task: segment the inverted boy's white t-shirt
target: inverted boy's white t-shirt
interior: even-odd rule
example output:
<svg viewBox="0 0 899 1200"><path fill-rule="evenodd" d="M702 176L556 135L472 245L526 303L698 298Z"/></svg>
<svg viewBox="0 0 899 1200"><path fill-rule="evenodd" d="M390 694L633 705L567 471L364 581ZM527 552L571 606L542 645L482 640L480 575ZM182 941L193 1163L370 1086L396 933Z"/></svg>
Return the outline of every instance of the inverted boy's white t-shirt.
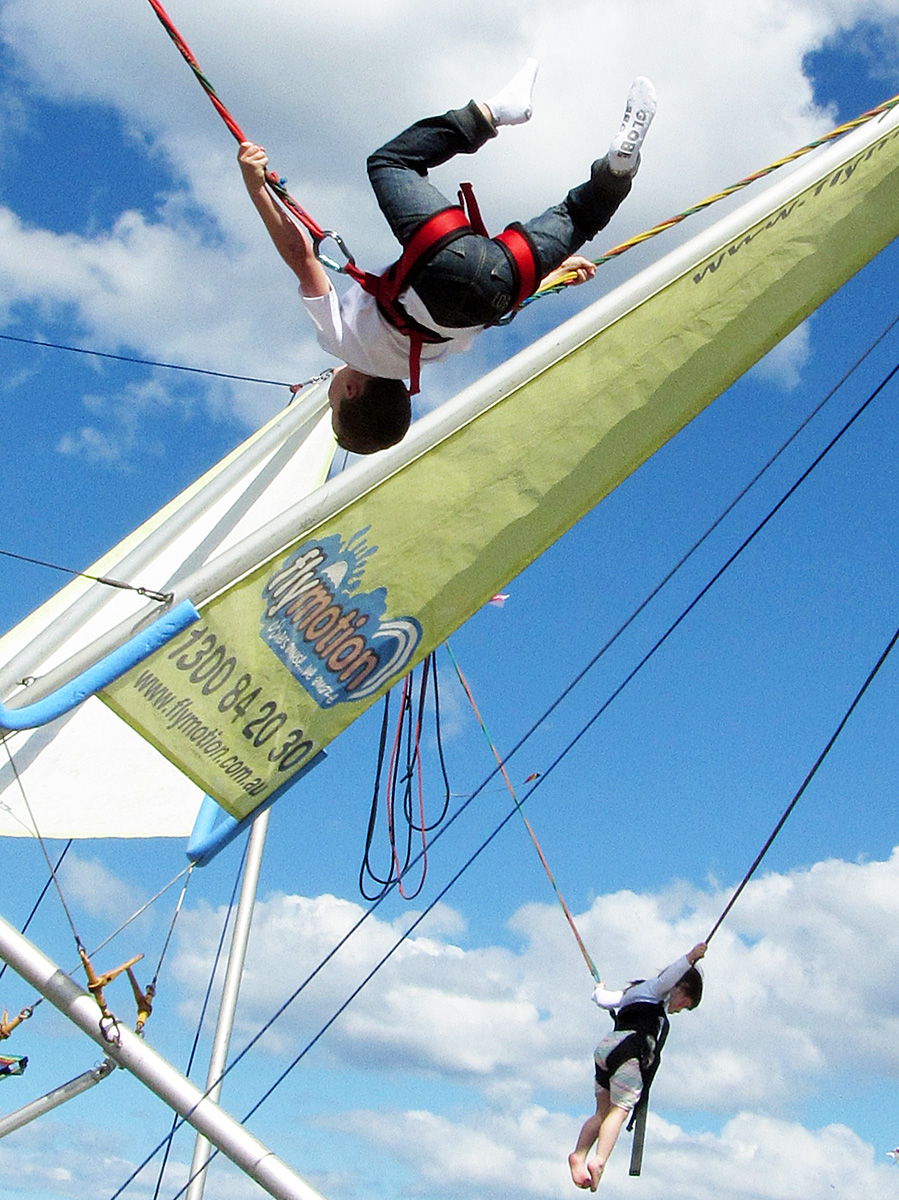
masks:
<svg viewBox="0 0 899 1200"><path fill-rule="evenodd" d="M315 327L318 342L323 349L351 367L371 376L400 379L409 379L409 339L383 317L374 298L354 282L341 295L332 286L325 296L300 298ZM413 289L408 289L400 298L400 303L411 318L448 340L437 343L423 343L421 351L421 362L440 362L450 354L467 351L484 326L447 328L437 325Z"/></svg>

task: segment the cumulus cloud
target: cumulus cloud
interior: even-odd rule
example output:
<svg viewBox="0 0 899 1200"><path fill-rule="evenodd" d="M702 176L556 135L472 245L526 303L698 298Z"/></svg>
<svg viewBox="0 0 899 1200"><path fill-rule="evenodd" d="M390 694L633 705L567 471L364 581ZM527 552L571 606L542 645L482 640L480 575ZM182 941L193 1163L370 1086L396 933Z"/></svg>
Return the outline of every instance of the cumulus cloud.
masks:
<svg viewBox="0 0 899 1200"><path fill-rule="evenodd" d="M887 1194L892 1179L889 1164L875 1164L872 1149L845 1126L833 1125L816 1131L763 1115L746 1113L728 1122L719 1134L692 1134L650 1113L646 1154L639 1186L629 1176L627 1138L611 1159L602 1181L603 1194L611 1200L632 1196L636 1185L647 1200L814 1200L831 1193L852 1200ZM454 1121L425 1112L351 1112L336 1121L342 1131L388 1150L421 1180L429 1194L450 1196L472 1191L497 1199L523 1195L570 1198L573 1190L561 1148L574 1140L570 1121L535 1106L513 1117L491 1112Z"/></svg>
<svg viewBox="0 0 899 1200"><path fill-rule="evenodd" d="M883 1177L871 1148L847 1128L805 1130L791 1116L851 1064L856 1079L899 1075L899 1005L891 997L899 955L899 900L899 849L886 862L828 862L752 881L711 945L702 1009L676 1017L654 1093L654 1109L719 1113L727 1121L719 1134L697 1134L654 1117L650 1196L679 1178L690 1182L676 1196L816 1197L824 1182L849 1196ZM382 1069L465 1085L471 1096L465 1120L438 1108L408 1112L335 1114L333 1123L418 1166L429 1190L478 1186L500 1197L516 1187L555 1195L563 1187L558 1156L577 1131L572 1114L592 1108L590 1053L608 1024L589 999L591 984L556 907L530 903L511 919L522 949L463 946L439 923L416 930L328 1032L320 1052L332 1066ZM576 921L611 984L654 973L708 932L729 896L727 889L676 884L659 893L621 892L599 896ZM364 910L338 897L274 896L259 906L242 1004L242 1036L250 1033L358 920ZM374 917L366 921L265 1041L268 1054L292 1057L398 939L401 924ZM198 996L213 948L211 914L188 913L178 971L188 992ZM793 1152L798 1156L788 1171L780 1161Z"/></svg>
<svg viewBox="0 0 899 1200"><path fill-rule="evenodd" d="M451 1195L464 1191L492 1196L572 1194L564 1156L558 1149L570 1140L571 1132L568 1121L535 1106L513 1116L496 1113L479 1114L477 1121L447 1119L426 1111L394 1112L351 1112L337 1119L338 1127L351 1136L366 1138L381 1149L387 1149L414 1172L428 1194Z"/></svg>
<svg viewBox="0 0 899 1200"><path fill-rule="evenodd" d="M131 1176L140 1160L128 1156L128 1147L112 1143L108 1131L90 1122L82 1107L79 1119L62 1120L52 1114L17 1131L13 1137L0 1141L0 1176L4 1181L4 1196L58 1197L62 1200L82 1200L86 1196L109 1196ZM155 1186L159 1172L159 1162L129 1185L124 1194L136 1200L152 1200L155 1195L173 1196L190 1178L189 1160L182 1160L176 1151L166 1162L162 1192ZM229 1165L219 1162L214 1165L215 1195L222 1200L258 1200L259 1186ZM107 1092L117 1092L121 1103L127 1087L125 1073L113 1073L99 1086Z"/></svg>
<svg viewBox="0 0 899 1200"><path fill-rule="evenodd" d="M808 52L863 19L889 31L899 13L896 0L746 0L738 10L714 0L494 3L453 0L441 10L441 37L434 38L432 9L411 0L312 2L298 7L232 0L179 0L172 12L224 99L309 210L344 232L362 263L387 262L394 248L363 177L365 153L412 118L494 89L532 51L542 58L535 117L527 129L509 130L466 167L493 228L551 203L579 177L616 127L628 81L638 71L654 77L662 104L635 190L608 236L618 241L822 133L835 116L816 108L803 62ZM242 191L231 140L147 6L109 1L4 0L0 28L11 73L0 101L2 129L16 136L0 153L41 161L41 186L52 189L54 164L29 144L31 108L47 100L105 106L167 180L165 188L89 227L45 229L24 204L0 206L0 319L44 338L61 321L96 348L287 380L306 377L325 365L298 307L291 276L277 259ZM641 1194L652 1200L813 1200L886 1194L895 1177L856 1132L802 1121L803 1105L852 1071L863 1081L897 1075L898 860L895 854L885 862L828 862L754 881L713 943L702 1009L676 1018L655 1092ZM405 1167L417 1190L436 1195L572 1195L563 1159L591 1102L591 1049L609 1022L589 1001L590 981L557 908L533 903L515 913L505 945L478 945L460 912L446 906L415 930L315 1049L317 1064L374 1074L384 1068L417 1084L416 1102L333 1112L326 1123ZM728 895L726 887L678 884L659 892L601 894L576 919L605 977L613 984L657 970L707 932ZM358 904L335 896L272 896L259 904L235 1042L242 1045L363 914ZM374 915L303 992L265 1041L264 1068L290 1060L397 942L409 919ZM51 1195L95 1195L101 1152L57 1127L39 1139L0 1144L3 1176ZM126 463L148 405L174 400L157 385L127 392L118 408L95 390L57 443L61 452ZM185 1019L196 1019L220 931L222 912L193 908L182 915L177 963ZM595 293L583 289L511 327L485 335L465 364L455 362L431 391L450 390ZM806 326L762 365L790 387L809 353ZM256 424L261 403L249 391L220 387L207 395ZM622 1149L602 1186L609 1197L634 1195ZM109 879L118 917L136 905ZM365 1194L350 1172L338 1180L342 1194ZM451 163L437 180L451 190L461 173ZM70 886L93 903L76 865ZM116 162L96 166L113 180ZM625 259L606 278L632 270Z"/></svg>
<svg viewBox="0 0 899 1200"><path fill-rule="evenodd" d="M701 1013L677 1016L654 1094L657 1104L734 1115L747 1108L785 1117L797 1100L817 1092L850 1061L871 1077L899 1074L899 1005L889 998L899 955L899 880L899 851L883 863L829 862L752 882L713 943ZM374 1069L389 1061L395 1069L462 1080L493 1099L554 1096L561 1105L588 1103L589 1053L608 1025L589 1001L590 980L571 945L569 928L553 906L527 905L510 922L523 944L520 952L498 947L462 947L437 924L414 932L329 1032L325 1051L331 1061ZM657 972L709 930L728 896L725 891L676 885L660 894L617 893L598 897L576 921L611 985ZM363 910L352 902L326 896L276 896L259 905L241 1009L241 1033L248 1036L360 918ZM293 1053L395 945L402 929L376 915L366 921L282 1019L265 1044L272 1055ZM179 959L181 982L198 997L213 948L210 912L187 915L181 933L192 949Z"/></svg>
<svg viewBox="0 0 899 1200"><path fill-rule="evenodd" d="M7 209L0 208L0 284L8 314L14 306L20 323L24 306L32 312L38 329L67 314L74 314L73 325L84 329L83 342L103 351L115 351L124 346L147 357L211 369L252 374L245 351L257 340L266 347L266 357L255 356L261 375L288 383L302 379L301 350L309 332L299 327L288 280L286 305L270 305L268 273L245 279L241 264L232 262L216 247L206 245L196 231L181 223L175 226L132 212L124 213L109 232L92 236L56 233L31 227ZM234 307L235 268L241 276L242 305Z"/></svg>
<svg viewBox="0 0 899 1200"><path fill-rule="evenodd" d="M663 1068L655 1084L642 1189L647 1197L693 1200L814 1200L833 1189L841 1196L883 1195L891 1169L859 1134L837 1123L818 1128L796 1120L804 1101L826 1091L851 1065L856 1088L899 1075L899 1005L893 995L899 955L899 848L883 862L828 861L783 873L769 873L750 883L713 942L706 963L706 993L699 1011L674 1017ZM367 918L268 1034L241 1108L253 1102L255 1085L292 1059L394 946L397 950L316 1047L317 1066L419 1079L433 1103L329 1111L309 1118L313 1126L350 1136L403 1166L429 1194L569 1195L564 1157L592 1103L590 1050L609 1025L588 998L592 984L556 906L531 903L517 910L510 922L518 948L474 944L461 915L442 904L400 943L410 917ZM610 984L655 972L708 931L731 893L728 887L676 883L658 892L622 891L598 896L575 921ZM365 910L347 899L275 894L258 904L240 1006L236 1050L359 922ZM196 1020L225 913L203 906L181 913L177 956L166 975L178 982L183 1017ZM89 905L98 869L75 858L67 872L66 889ZM613 1199L627 1189L627 1150L622 1146L602 1185ZM121 910L129 889L104 870L102 891ZM63 1196L73 1183L57 1176L48 1182ZM38 1171L20 1146L14 1157ZM689 1125L669 1114L695 1112Z"/></svg>

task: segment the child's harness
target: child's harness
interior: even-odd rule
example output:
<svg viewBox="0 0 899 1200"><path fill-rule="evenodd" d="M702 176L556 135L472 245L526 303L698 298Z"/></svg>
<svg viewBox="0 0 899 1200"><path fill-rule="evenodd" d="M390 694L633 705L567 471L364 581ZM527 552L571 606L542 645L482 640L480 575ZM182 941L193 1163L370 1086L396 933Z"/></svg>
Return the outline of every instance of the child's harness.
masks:
<svg viewBox="0 0 899 1200"><path fill-rule="evenodd" d="M616 1030L632 1030L629 1036L622 1040L607 1056L605 1070L596 1065L596 1078L599 1085L608 1089L611 1078L622 1064L631 1058L639 1062L643 1085L640 1098L631 1116L628 1129L633 1125L637 1109L647 1104L650 1087L658 1067L662 1050L669 1031L669 1022L663 1003L637 1002L625 1006L612 1015Z"/></svg>
<svg viewBox="0 0 899 1200"><path fill-rule="evenodd" d="M408 288L426 265L443 249L458 238L472 234L488 237L469 183L461 184L459 205L449 207L431 216L417 230L405 247L400 258L379 276L364 272L354 272L354 276L361 287L375 298L382 316L401 333L409 338L410 394L419 392L421 351L423 345L441 343L449 340L413 319L398 301L399 295ZM492 240L504 251L512 269L516 290L513 302L513 309L534 292L540 282L539 268L533 248L520 226L513 224Z"/></svg>
<svg viewBox="0 0 899 1200"><path fill-rule="evenodd" d="M341 238L333 231L323 229L292 197L277 174L267 170L265 180L272 192L310 234L319 261L350 276L366 291L375 296L386 319L410 338L410 392L418 392L421 348L425 342L434 343L448 340L412 320L396 300L413 275L454 238L473 233L488 237L469 184L461 184L460 204L468 204L470 217L459 207L451 207L426 221L416 233L398 261L381 276L372 275L357 267ZM535 291L541 280L533 251L520 227L512 226L494 239L506 253L512 266L518 289L514 308ZM172 23L159 0L150 0L151 6L235 139L240 143L248 141L244 132L216 94L209 81L203 74L192 52ZM342 268L320 254L321 242L333 237L347 256L347 264Z"/></svg>

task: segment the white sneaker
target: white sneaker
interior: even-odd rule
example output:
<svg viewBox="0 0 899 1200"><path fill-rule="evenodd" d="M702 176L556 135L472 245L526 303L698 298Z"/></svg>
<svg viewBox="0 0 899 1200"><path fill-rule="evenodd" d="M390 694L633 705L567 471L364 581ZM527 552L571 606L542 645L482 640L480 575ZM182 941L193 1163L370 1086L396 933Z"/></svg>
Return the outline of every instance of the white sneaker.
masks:
<svg viewBox="0 0 899 1200"><path fill-rule="evenodd" d="M641 146L657 109L657 96L654 86L648 78L641 76L634 80L628 94L624 117L620 128L612 142L608 155L609 166L613 174L626 176L634 174L637 168Z"/></svg>

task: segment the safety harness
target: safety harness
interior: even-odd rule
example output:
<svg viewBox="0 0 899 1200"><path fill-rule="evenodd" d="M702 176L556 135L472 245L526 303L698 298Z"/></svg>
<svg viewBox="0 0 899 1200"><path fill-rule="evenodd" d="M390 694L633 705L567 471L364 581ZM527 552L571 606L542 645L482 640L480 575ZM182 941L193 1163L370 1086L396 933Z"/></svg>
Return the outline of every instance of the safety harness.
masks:
<svg viewBox="0 0 899 1200"><path fill-rule="evenodd" d="M379 276L351 267L344 268L364 290L375 298L382 316L409 340L410 392L414 396L419 390L422 345L443 343L449 340L418 322L405 311L398 298L437 254L458 238L474 234L489 238L469 183L460 186L459 203L434 214L419 227L405 247L400 258ZM520 226L513 224L492 240L504 251L512 269L515 287L512 309L517 308L523 300L535 292L540 282L539 269L532 246Z"/></svg>
<svg viewBox="0 0 899 1200"><path fill-rule="evenodd" d="M616 1046L607 1056L605 1070L596 1065L596 1079L599 1084L608 1089L611 1078L624 1062L633 1058L639 1062L643 1086L640 1098L631 1115L627 1129L631 1129L640 1109L646 1109L650 1087L658 1068L662 1049L668 1034L670 1024L663 1003L637 1002L625 1006L612 1015L616 1031L625 1030L633 1031Z"/></svg>

